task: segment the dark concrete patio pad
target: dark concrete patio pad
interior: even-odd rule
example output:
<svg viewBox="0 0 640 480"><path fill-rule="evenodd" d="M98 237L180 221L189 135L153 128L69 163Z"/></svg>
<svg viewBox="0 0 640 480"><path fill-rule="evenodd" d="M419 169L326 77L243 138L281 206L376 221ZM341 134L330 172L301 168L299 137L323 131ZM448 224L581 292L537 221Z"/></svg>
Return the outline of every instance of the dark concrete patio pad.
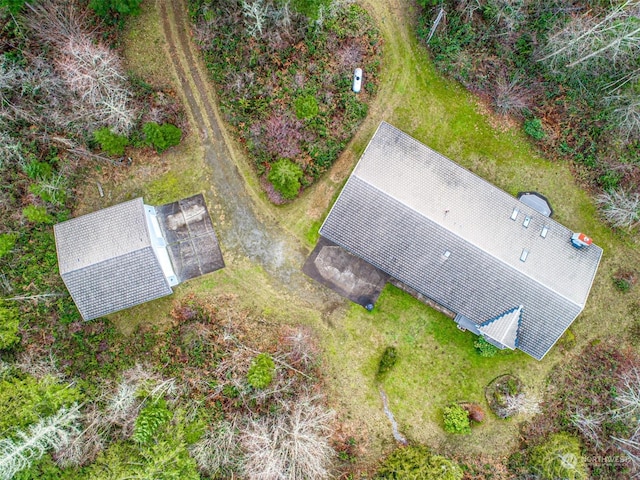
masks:
<svg viewBox="0 0 640 480"><path fill-rule="evenodd" d="M225 266L221 251L203 195L200 194L155 208L160 225L167 243L167 249L175 272L180 282L218 270Z"/></svg>
<svg viewBox="0 0 640 480"><path fill-rule="evenodd" d="M348 299L365 307L369 304L374 305L380 293L389 279L388 275L358 257L353 255L325 238L321 237L316 246L306 261L303 267L303 272L310 277Z"/></svg>

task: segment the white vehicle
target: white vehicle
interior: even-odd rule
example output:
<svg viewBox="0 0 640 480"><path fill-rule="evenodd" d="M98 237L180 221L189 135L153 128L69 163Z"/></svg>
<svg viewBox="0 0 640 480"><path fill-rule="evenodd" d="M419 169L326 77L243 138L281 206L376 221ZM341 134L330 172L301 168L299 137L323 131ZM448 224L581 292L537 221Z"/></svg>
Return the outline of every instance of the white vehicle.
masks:
<svg viewBox="0 0 640 480"><path fill-rule="evenodd" d="M354 72L352 89L354 93L358 93L361 91L362 83L362 78L363 72L361 68L356 68Z"/></svg>

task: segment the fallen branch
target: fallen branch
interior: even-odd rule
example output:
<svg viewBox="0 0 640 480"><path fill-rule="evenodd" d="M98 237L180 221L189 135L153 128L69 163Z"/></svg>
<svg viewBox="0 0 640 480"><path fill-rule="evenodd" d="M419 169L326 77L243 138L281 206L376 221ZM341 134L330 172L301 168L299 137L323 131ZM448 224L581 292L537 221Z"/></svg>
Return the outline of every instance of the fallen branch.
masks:
<svg viewBox="0 0 640 480"><path fill-rule="evenodd" d="M121 166L125 165L127 166L131 164L131 158L127 158L123 157L119 160L115 160L99 155L92 153L80 148L71 148L67 152L85 157L90 158L96 159L107 162L117 166Z"/></svg>
<svg viewBox="0 0 640 480"><path fill-rule="evenodd" d="M38 300L50 298L56 298L64 296L62 293L46 293L42 294L27 296L17 296L3 299L6 300L20 301L29 300Z"/></svg>

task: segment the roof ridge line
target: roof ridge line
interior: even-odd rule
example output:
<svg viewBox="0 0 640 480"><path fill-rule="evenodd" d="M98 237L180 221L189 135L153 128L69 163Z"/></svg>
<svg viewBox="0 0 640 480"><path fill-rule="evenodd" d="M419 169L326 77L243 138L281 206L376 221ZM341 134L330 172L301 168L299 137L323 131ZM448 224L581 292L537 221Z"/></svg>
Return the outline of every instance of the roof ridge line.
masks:
<svg viewBox="0 0 640 480"><path fill-rule="evenodd" d="M490 256L492 258L505 265L512 270L530 279L556 295L568 301L572 304L584 309L584 304L577 303L573 300L558 292L553 288L539 281L539 280L516 268L507 262L475 244L466 238L460 235L449 228L447 226L437 222L433 219L414 208L396 197L389 194L380 188L356 174L354 169L347 182L354 176L371 187L380 192L386 197L403 205L420 216L435 224L440 226L453 235L461 239L466 243ZM338 202L340 195L334 204ZM331 213L331 210L327 216L327 219Z"/></svg>

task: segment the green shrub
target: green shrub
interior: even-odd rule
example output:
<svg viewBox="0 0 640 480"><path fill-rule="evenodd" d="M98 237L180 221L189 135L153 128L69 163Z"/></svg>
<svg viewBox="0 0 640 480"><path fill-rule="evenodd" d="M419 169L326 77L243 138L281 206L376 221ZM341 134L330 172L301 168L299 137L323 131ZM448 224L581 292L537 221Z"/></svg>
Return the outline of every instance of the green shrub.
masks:
<svg viewBox="0 0 640 480"><path fill-rule="evenodd" d="M182 137L182 133L181 129L176 126L172 124L161 124L160 128L165 141L168 147L178 145L180 142Z"/></svg>
<svg viewBox="0 0 640 480"><path fill-rule="evenodd" d="M27 0L0 0L0 8L6 8L10 13L14 15L19 14Z"/></svg>
<svg viewBox="0 0 640 480"><path fill-rule="evenodd" d="M429 448L419 445L399 448L392 452L383 463L376 474L376 479L381 480L460 480L463 476L463 472L457 464L446 458L432 453Z"/></svg>
<svg viewBox="0 0 640 480"><path fill-rule="evenodd" d="M379 361L377 376L378 379L382 379L395 365L397 361L397 349L392 346L388 346L384 351Z"/></svg>
<svg viewBox="0 0 640 480"><path fill-rule="evenodd" d="M567 329L561 338L559 339L558 344L565 350L569 350L573 348L576 344L576 339L575 335L571 329Z"/></svg>
<svg viewBox="0 0 640 480"><path fill-rule="evenodd" d="M160 398L148 404L139 414L135 422L134 432L132 437L134 441L143 444L148 444L155 436L158 432L161 426L171 419L172 415L168 408L164 399Z"/></svg>
<svg viewBox="0 0 640 480"><path fill-rule="evenodd" d="M443 412L444 430L449 433L462 434L467 434L471 433L470 421L468 412L461 406L456 404L450 406L445 408Z"/></svg>
<svg viewBox="0 0 640 480"><path fill-rule="evenodd" d="M59 383L55 378L46 376L40 379L18 373L14 376L10 375L0 381L0 432L21 430L45 417L53 415L63 406L69 406L83 399L77 387Z"/></svg>
<svg viewBox="0 0 640 480"><path fill-rule="evenodd" d="M272 165L267 178L273 185L276 190L286 199L292 199L296 197L301 187L300 179L303 175L302 169L296 164L290 160L284 158L279 160Z"/></svg>
<svg viewBox="0 0 640 480"><path fill-rule="evenodd" d="M540 140L544 138L546 134L543 128L541 120L538 117L533 119L529 119L524 122L524 130L526 134L527 134L536 140Z"/></svg>
<svg viewBox="0 0 640 480"><path fill-rule="evenodd" d="M10 253L14 246L17 238L17 234L8 233L6 234L0 234L0 258Z"/></svg>
<svg viewBox="0 0 640 480"><path fill-rule="evenodd" d="M23 169L26 175L31 179L36 180L42 178L48 178L52 175L53 171L51 165L45 162L37 161L34 157L30 161L23 165Z"/></svg>
<svg viewBox="0 0 640 480"><path fill-rule="evenodd" d="M608 170L598 178L598 182L604 191L608 192L620 189L620 183L623 178L623 173L612 170Z"/></svg>
<svg viewBox="0 0 640 480"><path fill-rule="evenodd" d="M94 139L100 144L102 150L108 154L114 156L120 156L124 155L125 147L129 145L129 141L126 136L113 133L108 127L104 127L93 132Z"/></svg>
<svg viewBox="0 0 640 480"><path fill-rule="evenodd" d="M358 100L358 98L353 95L349 94L346 98L345 105L345 119L350 122L356 123L365 118L367 114L368 110L368 105Z"/></svg>
<svg viewBox="0 0 640 480"><path fill-rule="evenodd" d="M45 202L58 206L63 206L67 199L67 195L68 181L66 177L58 173L56 173L47 178L39 178L37 182L29 186L29 191L40 197Z"/></svg>
<svg viewBox="0 0 640 480"><path fill-rule="evenodd" d="M6 306L0 303L0 350L8 349L17 343L19 340L18 332L19 322L18 310L13 307Z"/></svg>
<svg viewBox="0 0 640 480"><path fill-rule="evenodd" d="M54 223L54 218L48 214L45 207L32 205L28 205L28 206L22 209L22 215L29 221L33 223L39 223L50 224Z"/></svg>
<svg viewBox="0 0 640 480"><path fill-rule="evenodd" d="M263 353L256 356L253 360L247 374L247 382L253 387L259 389L265 389L272 381L275 368L275 364L272 358L267 353Z"/></svg>
<svg viewBox="0 0 640 480"><path fill-rule="evenodd" d="M164 145L164 138L161 130L160 125L155 122L147 122L143 127L143 131L146 138L147 144L153 146L160 154L163 149L162 148Z"/></svg>
<svg viewBox="0 0 640 480"><path fill-rule="evenodd" d="M160 125L154 122L148 122L143 127L143 131L145 135L147 143L155 148L158 153L162 153L168 148L179 144L182 133L179 128L171 124L166 124Z"/></svg>
<svg viewBox="0 0 640 480"><path fill-rule="evenodd" d="M575 437L566 433L559 433L553 435L544 443L533 448L530 455L529 464L532 473L534 473L547 480L561 479L570 480L580 480L588 478L586 465L581 452L579 440Z"/></svg>
<svg viewBox="0 0 640 480"><path fill-rule="evenodd" d="M228 384L225 384L222 389L222 394L226 397L232 399L238 398L240 396L240 392L236 386Z"/></svg>
<svg viewBox="0 0 640 480"><path fill-rule="evenodd" d="M44 480L61 480L65 478L63 471L60 467L55 464L51 456L52 455L45 455L36 461L34 458L32 465L16 473L12 479L13 480L31 480L35 479Z"/></svg>
<svg viewBox="0 0 640 480"><path fill-rule="evenodd" d="M140 11L140 4L142 0L90 0L89 6L97 15L108 23L115 24L123 21L124 18L128 15L137 15Z"/></svg>
<svg viewBox="0 0 640 480"><path fill-rule="evenodd" d="M474 342L474 346L479 355L483 357L488 358L495 356L499 349L495 346L488 342L484 337L478 336Z"/></svg>
<svg viewBox="0 0 640 480"><path fill-rule="evenodd" d="M318 104L316 98L312 95L304 95L296 99L294 105L297 118L302 119L308 120L314 117L318 114L319 110Z"/></svg>
<svg viewBox="0 0 640 480"><path fill-rule="evenodd" d="M108 448L99 454L95 462L83 469L81 477L73 476L73 469L71 475L63 478L72 478L81 480L128 479L183 480L200 480L195 460L189 455L183 433L176 429L166 429L156 441L145 444L136 445L129 442L119 441L111 443Z"/></svg>
<svg viewBox="0 0 640 480"><path fill-rule="evenodd" d="M625 293L629 291L631 287L631 283L627 280L623 278L614 278L613 281L616 288L621 292Z"/></svg>
<svg viewBox="0 0 640 480"><path fill-rule="evenodd" d="M517 380L513 377L509 377L506 382L504 387L507 394L514 396L520 393L522 389Z"/></svg>
<svg viewBox="0 0 640 480"><path fill-rule="evenodd" d="M293 0L291 7L297 12L311 19L317 19L319 12L320 6L326 6L330 3L329 0Z"/></svg>

